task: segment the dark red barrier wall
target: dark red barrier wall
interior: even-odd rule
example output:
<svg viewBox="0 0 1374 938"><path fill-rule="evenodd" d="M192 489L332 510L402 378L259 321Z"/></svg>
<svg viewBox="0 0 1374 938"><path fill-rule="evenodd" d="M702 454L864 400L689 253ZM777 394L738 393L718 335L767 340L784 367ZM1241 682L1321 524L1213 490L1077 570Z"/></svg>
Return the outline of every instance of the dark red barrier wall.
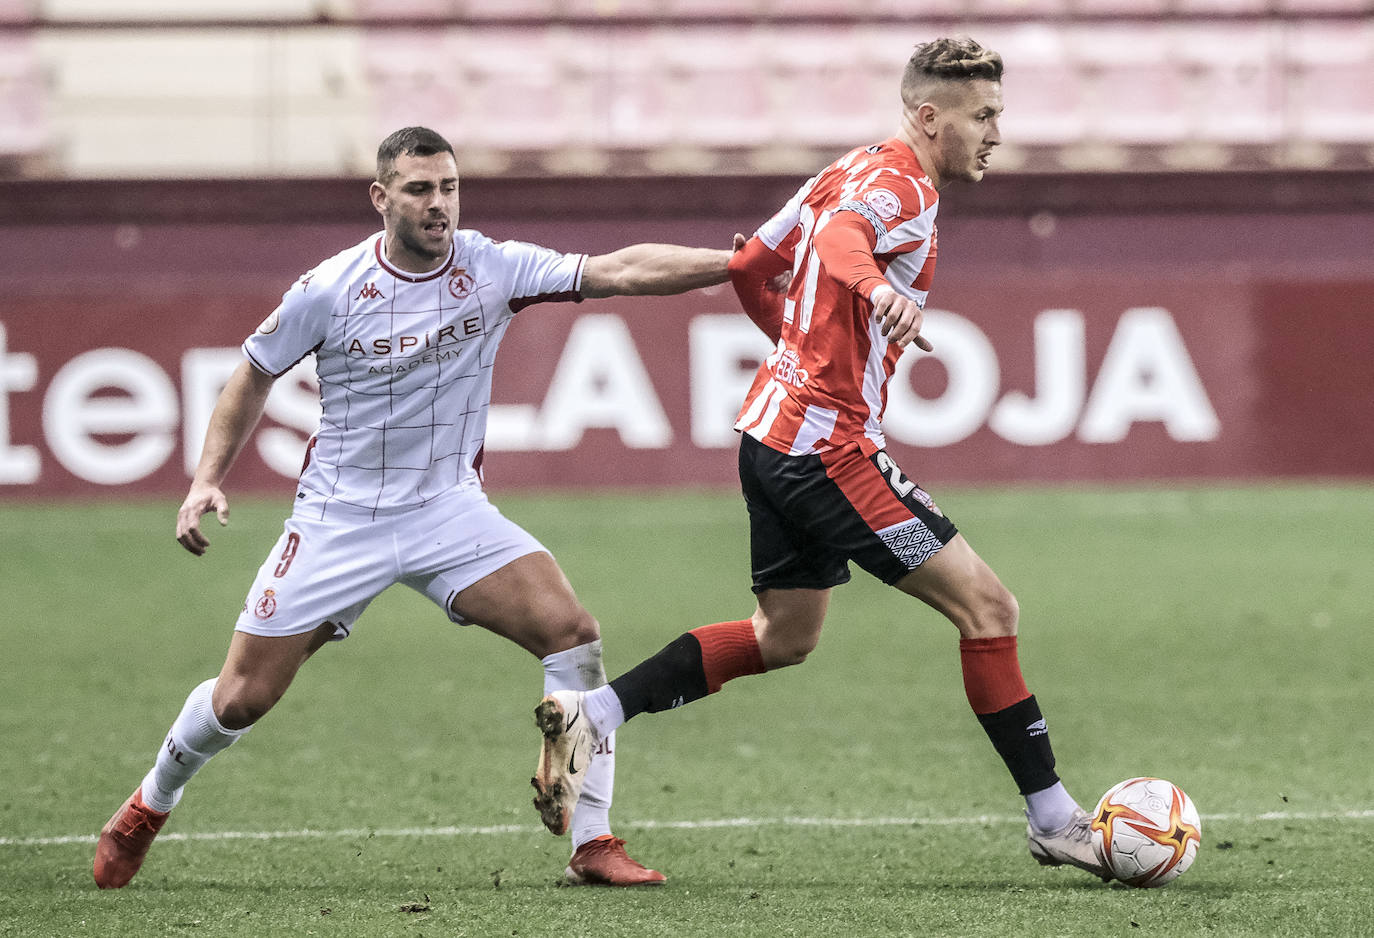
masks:
<svg viewBox="0 0 1374 938"><path fill-rule="evenodd" d="M1162 180L1153 198L1127 187L1115 212L1104 195L1088 204L1070 181L1020 180L1044 197L1002 184L1003 212L977 190L951 190L942 204L942 251L929 311L936 355L916 356L894 389L889 422L891 448L909 474L925 483L1374 475L1374 209L1323 198L1279 204L1271 188L1191 212ZM232 367L235 348L301 271L373 230L361 183L330 183L270 206L244 199L254 188L189 184L132 188L150 194L141 205L116 187L90 191L92 222L56 189L49 213L32 189L8 190L9 211L0 213L0 268L6 288L0 307L0 496L83 495L127 490L174 493L184 489L221 369ZM487 471L490 486L729 483L733 478L733 409L762 343L741 321L727 289L682 297L532 307L510 329L498 365ZM736 206L647 180L621 186L620 202L577 202L577 188L469 186L464 221L491 234L597 253L638 239L724 245L733 231L751 229L795 180L729 184ZM310 390L289 382L231 479L237 489L282 489L295 468L310 416Z"/></svg>

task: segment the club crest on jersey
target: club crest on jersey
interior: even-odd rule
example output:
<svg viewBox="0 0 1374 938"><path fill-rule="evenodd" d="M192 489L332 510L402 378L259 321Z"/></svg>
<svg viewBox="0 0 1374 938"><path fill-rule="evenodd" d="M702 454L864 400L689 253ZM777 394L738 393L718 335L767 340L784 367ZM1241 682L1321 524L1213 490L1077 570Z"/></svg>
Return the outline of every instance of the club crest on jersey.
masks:
<svg viewBox="0 0 1374 938"><path fill-rule="evenodd" d="M354 298L358 300L367 299L385 298L385 295L376 286L374 282L368 282L361 288L359 294Z"/></svg>
<svg viewBox="0 0 1374 938"><path fill-rule="evenodd" d="M269 588L263 591L263 595L254 608L254 614L260 619L268 619L274 614L277 608L277 601L275 598L275 590Z"/></svg>
<svg viewBox="0 0 1374 938"><path fill-rule="evenodd" d="M272 333L278 328L280 321L280 310L274 310L259 326L257 330L258 334L267 335Z"/></svg>
<svg viewBox="0 0 1374 938"><path fill-rule="evenodd" d="M474 280L469 276L464 268L452 267L448 273L448 289L452 296L458 299L466 298L475 288Z"/></svg>
<svg viewBox="0 0 1374 938"><path fill-rule="evenodd" d="M890 190L883 188L876 188L864 194L863 200L883 222L891 221L900 215L902 208L900 198Z"/></svg>

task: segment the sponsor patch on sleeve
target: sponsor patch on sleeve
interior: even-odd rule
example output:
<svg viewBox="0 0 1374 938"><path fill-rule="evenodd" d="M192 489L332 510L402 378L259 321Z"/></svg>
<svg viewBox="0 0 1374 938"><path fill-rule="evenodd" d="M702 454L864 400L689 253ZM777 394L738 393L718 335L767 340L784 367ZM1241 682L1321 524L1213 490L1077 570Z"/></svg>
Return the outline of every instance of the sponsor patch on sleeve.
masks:
<svg viewBox="0 0 1374 938"><path fill-rule="evenodd" d="M899 197L889 189L877 188L867 192L862 196L863 200L883 222L888 222L896 218L901 214L902 206Z"/></svg>
<svg viewBox="0 0 1374 938"><path fill-rule="evenodd" d="M258 334L267 335L272 333L278 328L280 321L280 310L274 310L259 326L257 330Z"/></svg>

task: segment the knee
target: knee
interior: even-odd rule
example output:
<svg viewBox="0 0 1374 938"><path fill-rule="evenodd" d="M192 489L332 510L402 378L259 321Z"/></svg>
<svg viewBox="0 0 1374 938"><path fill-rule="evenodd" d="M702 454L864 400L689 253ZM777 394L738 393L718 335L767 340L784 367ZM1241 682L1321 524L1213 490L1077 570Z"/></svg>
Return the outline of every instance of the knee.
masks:
<svg viewBox="0 0 1374 938"><path fill-rule="evenodd" d="M545 649L538 657L542 657L593 642L600 638L599 622L578 603L569 608L548 614L544 619L547 624L543 630L543 642Z"/></svg>
<svg viewBox="0 0 1374 938"><path fill-rule="evenodd" d="M217 682L212 698L212 704L216 720L226 730L241 730L254 724L260 719L280 700L285 688L278 689L265 682L222 676Z"/></svg>
<svg viewBox="0 0 1374 938"><path fill-rule="evenodd" d="M762 660L765 668L769 670L802 664L818 645L819 630L801 630L786 628L780 624L755 616L754 623Z"/></svg>
<svg viewBox="0 0 1374 938"><path fill-rule="evenodd" d="M760 644L761 655L765 668L769 670L798 665L804 662L815 647L815 643L807 644L795 643Z"/></svg>
<svg viewBox="0 0 1374 938"><path fill-rule="evenodd" d="M984 592L970 611L967 625L960 630L966 638L989 638L1017 635L1019 619L1019 604L1015 596L999 583L995 588Z"/></svg>

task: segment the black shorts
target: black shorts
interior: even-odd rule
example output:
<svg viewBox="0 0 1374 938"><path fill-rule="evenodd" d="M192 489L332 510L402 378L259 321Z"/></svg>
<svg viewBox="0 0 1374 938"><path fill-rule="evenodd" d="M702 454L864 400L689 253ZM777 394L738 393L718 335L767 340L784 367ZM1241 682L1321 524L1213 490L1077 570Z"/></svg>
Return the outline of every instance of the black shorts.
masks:
<svg viewBox="0 0 1374 938"><path fill-rule="evenodd" d="M769 447L742 433L738 469L750 519L753 590L801 588L826 589L849 581L849 559L887 584L895 583L950 541L958 531L920 487L906 478L885 450L866 456L855 443L818 455L789 456Z"/></svg>

